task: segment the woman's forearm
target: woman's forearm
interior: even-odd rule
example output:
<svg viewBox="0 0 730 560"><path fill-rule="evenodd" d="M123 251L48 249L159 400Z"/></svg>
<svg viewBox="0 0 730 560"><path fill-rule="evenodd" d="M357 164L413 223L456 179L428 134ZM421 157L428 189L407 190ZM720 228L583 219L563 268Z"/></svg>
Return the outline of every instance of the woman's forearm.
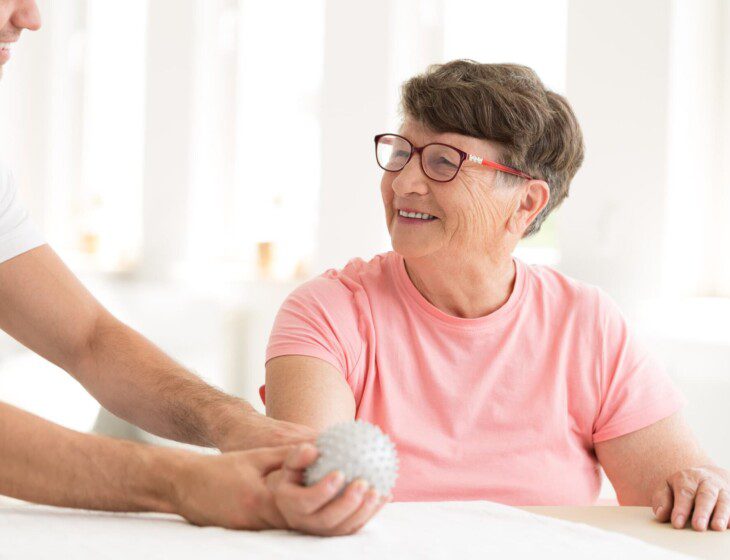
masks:
<svg viewBox="0 0 730 560"><path fill-rule="evenodd" d="M67 429L9 405L0 402L0 494L32 502L68 507L117 511L144 511L173 512L175 481L183 452L159 448L77 432Z"/></svg>

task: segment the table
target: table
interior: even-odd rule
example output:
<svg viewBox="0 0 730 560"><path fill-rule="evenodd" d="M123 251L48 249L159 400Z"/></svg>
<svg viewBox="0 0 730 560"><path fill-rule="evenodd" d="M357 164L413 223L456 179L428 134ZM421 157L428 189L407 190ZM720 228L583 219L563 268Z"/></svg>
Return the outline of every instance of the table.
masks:
<svg viewBox="0 0 730 560"><path fill-rule="evenodd" d="M664 548L710 560L730 559L730 531L721 532L709 531L702 533L697 532L688 527L682 530L673 529L669 523L664 524L657 522L650 508L646 507L616 506L560 507L550 506L531 506L519 508L536 514L573 522L581 523L609 531L621 533Z"/></svg>
<svg viewBox="0 0 730 560"><path fill-rule="evenodd" d="M284 531L253 532L193 527L177 516L158 514L130 514L73 510L36 505L0 498L0 559L104 558L193 559L289 558L350 560L362 558L385 560L391 558L472 558L607 559L677 560L689 558L682 551L703 558L730 558L730 533L694 533L690 531L677 531L653 522L648 508L601 507L515 508L490 502L390 503L365 529L352 537L321 538Z"/></svg>

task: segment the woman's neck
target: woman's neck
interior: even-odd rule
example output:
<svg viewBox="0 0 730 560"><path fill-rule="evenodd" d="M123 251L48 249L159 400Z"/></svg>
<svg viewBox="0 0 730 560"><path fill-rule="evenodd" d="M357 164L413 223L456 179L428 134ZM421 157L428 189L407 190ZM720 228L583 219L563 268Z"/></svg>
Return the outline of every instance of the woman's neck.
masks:
<svg viewBox="0 0 730 560"><path fill-rule="evenodd" d="M509 252L496 258L487 256L481 258L462 259L454 257L430 256L412 259L405 258L406 271L417 290L434 306L448 315L463 318L476 318L485 316L495 311L507 302L513 290L516 274L515 265Z"/></svg>

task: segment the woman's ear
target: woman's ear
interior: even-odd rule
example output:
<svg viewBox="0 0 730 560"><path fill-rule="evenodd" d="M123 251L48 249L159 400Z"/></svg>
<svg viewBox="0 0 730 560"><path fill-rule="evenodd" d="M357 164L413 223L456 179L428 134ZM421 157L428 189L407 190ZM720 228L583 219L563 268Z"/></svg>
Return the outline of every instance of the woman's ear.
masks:
<svg viewBox="0 0 730 560"><path fill-rule="evenodd" d="M509 220L507 226L509 231L521 237L524 232L535 219L542 210L547 206L550 196L550 192L548 184L544 181L535 179L527 182L520 191L518 203L516 208Z"/></svg>

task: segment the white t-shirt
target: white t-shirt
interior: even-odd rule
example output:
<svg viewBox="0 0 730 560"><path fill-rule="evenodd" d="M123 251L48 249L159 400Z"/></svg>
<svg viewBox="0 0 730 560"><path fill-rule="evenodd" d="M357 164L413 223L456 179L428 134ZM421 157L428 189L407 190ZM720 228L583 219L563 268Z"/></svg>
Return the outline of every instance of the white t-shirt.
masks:
<svg viewBox="0 0 730 560"><path fill-rule="evenodd" d="M10 259L45 243L44 239L30 219L27 211L20 203L12 174L8 169L0 164L0 263Z"/></svg>

